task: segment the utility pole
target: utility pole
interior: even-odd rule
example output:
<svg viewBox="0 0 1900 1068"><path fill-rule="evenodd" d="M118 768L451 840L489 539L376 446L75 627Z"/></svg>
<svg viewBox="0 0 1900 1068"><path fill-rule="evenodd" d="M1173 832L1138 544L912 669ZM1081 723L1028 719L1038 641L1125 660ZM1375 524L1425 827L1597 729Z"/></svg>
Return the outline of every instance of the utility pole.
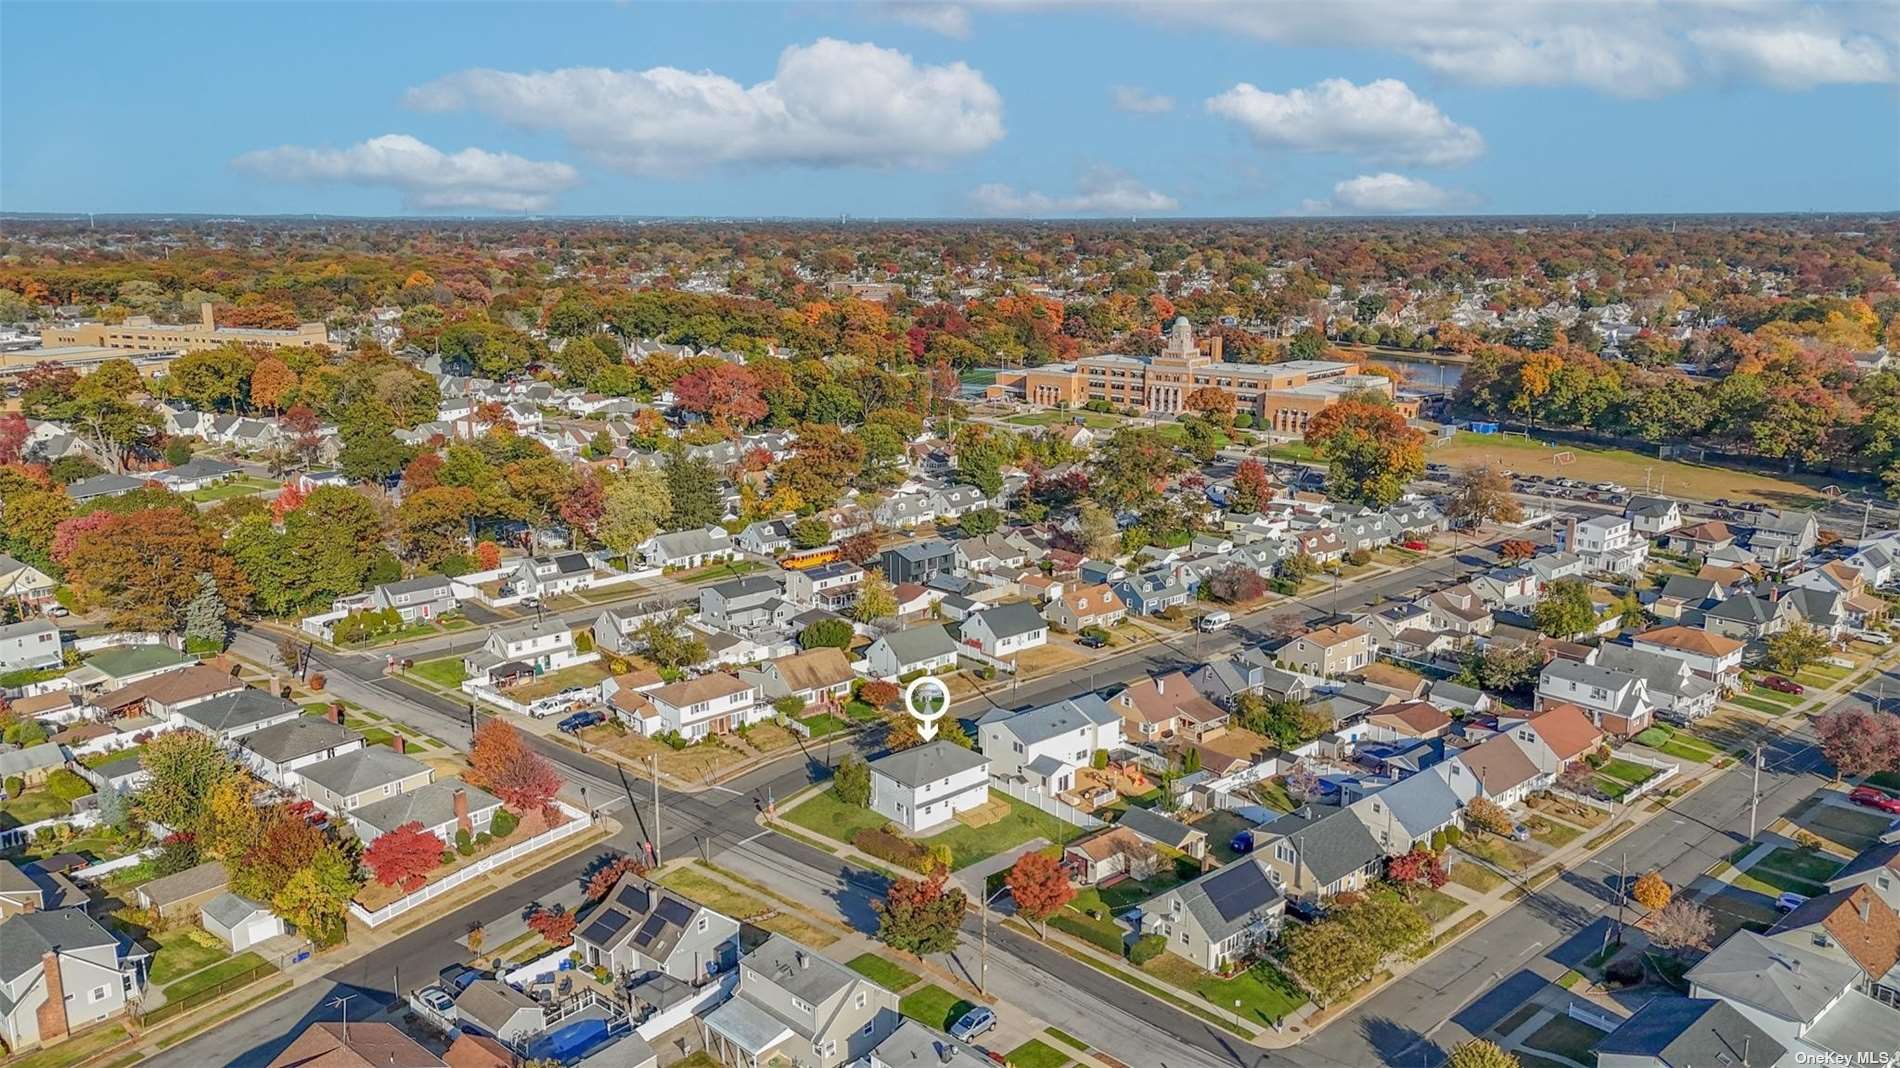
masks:
<svg viewBox="0 0 1900 1068"><path fill-rule="evenodd" d="M353 994L339 995L331 1000L330 1005L342 1008L342 1041L346 1046L348 1042L348 1027L347 1002L359 995Z"/></svg>
<svg viewBox="0 0 1900 1068"><path fill-rule="evenodd" d="M653 812L654 818L653 847L655 866L657 867L663 862L661 821L660 792L657 763L657 753L649 757L653 789Z"/></svg>
<svg viewBox="0 0 1900 1068"><path fill-rule="evenodd" d="M1865 542L1867 535L1871 512L1872 502L1871 497L1863 502L1863 517L1859 541Z"/></svg>
<svg viewBox="0 0 1900 1068"><path fill-rule="evenodd" d="M1751 791L1750 812L1750 840L1752 841L1757 832L1757 817L1760 794L1760 778L1762 767L1762 745L1757 743L1755 749L1755 756Z"/></svg>
<svg viewBox="0 0 1900 1068"><path fill-rule="evenodd" d="M1622 855L1619 864L1619 878L1618 915L1615 933L1615 942L1620 945L1624 924L1625 906L1629 896L1629 890L1627 882L1627 850Z"/></svg>

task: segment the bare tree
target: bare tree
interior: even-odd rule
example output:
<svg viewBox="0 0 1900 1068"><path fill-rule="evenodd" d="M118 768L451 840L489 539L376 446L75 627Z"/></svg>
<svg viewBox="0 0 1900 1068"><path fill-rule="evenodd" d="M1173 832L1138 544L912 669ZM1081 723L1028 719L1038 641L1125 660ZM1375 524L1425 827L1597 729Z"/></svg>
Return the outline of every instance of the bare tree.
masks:
<svg viewBox="0 0 1900 1068"><path fill-rule="evenodd" d="M1685 898L1676 898L1660 910L1652 914L1649 933L1651 943L1670 952L1680 954L1689 950L1708 948L1713 937L1715 926L1712 912Z"/></svg>

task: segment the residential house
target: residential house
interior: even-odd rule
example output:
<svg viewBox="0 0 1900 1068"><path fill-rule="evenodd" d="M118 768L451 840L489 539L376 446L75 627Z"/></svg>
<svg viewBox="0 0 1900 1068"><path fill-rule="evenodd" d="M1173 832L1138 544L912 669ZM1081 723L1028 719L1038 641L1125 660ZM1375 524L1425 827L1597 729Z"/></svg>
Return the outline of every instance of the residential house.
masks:
<svg viewBox="0 0 1900 1068"><path fill-rule="evenodd" d="M1894 1011L1856 988L1864 976L1859 965L1811 947L1740 930L1727 938L1686 972L1690 997L1722 999L1781 1046L1815 1063L1849 1063L1856 1054L1873 1050L1891 1053L1900 1046Z"/></svg>
<svg viewBox="0 0 1900 1068"><path fill-rule="evenodd" d="M596 578L596 570L585 554L578 552L565 552L556 554L531 557L520 561L504 582L505 594L525 597L551 598L591 587Z"/></svg>
<svg viewBox="0 0 1900 1068"><path fill-rule="evenodd" d="M237 466L221 461L200 457L181 465L153 473L151 479L175 493L191 493L237 476L243 472Z"/></svg>
<svg viewBox="0 0 1900 1068"><path fill-rule="evenodd" d="M1420 699L1376 707L1367 715L1367 737L1374 741L1391 741L1405 739L1428 739L1444 737L1448 733L1452 718L1432 703Z"/></svg>
<svg viewBox="0 0 1900 1068"><path fill-rule="evenodd" d="M740 548L759 556L776 556L790 550L793 544L790 531L790 524L784 519L754 521L739 533L737 540Z"/></svg>
<svg viewBox="0 0 1900 1068"><path fill-rule="evenodd" d="M1683 626L1665 626L1641 632L1631 639L1633 648L1681 660L1699 677L1715 683L1724 690L1739 687L1741 680L1741 664L1745 646L1744 640L1707 630L1700 630Z"/></svg>
<svg viewBox="0 0 1900 1068"><path fill-rule="evenodd" d="M1789 584L1794 590L1809 590L1838 598L1838 615L1847 628L1865 629L1884 617L1889 606L1886 601L1872 593L1862 572L1847 562L1834 561L1809 570L1794 578Z"/></svg>
<svg viewBox="0 0 1900 1068"><path fill-rule="evenodd" d="M854 605L861 594L866 575L866 571L855 563L836 561L810 568L790 571L785 574L784 596L795 605L806 608L816 608L833 612L842 612Z"/></svg>
<svg viewBox="0 0 1900 1068"><path fill-rule="evenodd" d="M452 579L441 575L423 575L380 585L371 590L369 606L377 611L394 609L405 623L432 620L456 611L459 603L454 593Z"/></svg>
<svg viewBox="0 0 1900 1068"><path fill-rule="evenodd" d="M1372 662L1374 654L1371 636L1365 628L1352 624L1339 624L1310 631L1294 638L1278 650L1279 659L1295 670L1328 678L1356 671Z"/></svg>
<svg viewBox="0 0 1900 1068"><path fill-rule="evenodd" d="M327 1021L309 1024L266 1068L446 1068L446 1062L415 1042L392 1023L360 1020L350 1023Z"/></svg>
<svg viewBox="0 0 1900 1068"><path fill-rule="evenodd" d="M1581 577L1586 574L1587 566L1584 558L1574 552L1561 551L1539 555L1524 563L1536 576L1539 592L1561 578Z"/></svg>
<svg viewBox="0 0 1900 1068"><path fill-rule="evenodd" d="M695 986L736 964L740 953L740 922L651 882L637 873L626 873L598 904L579 916L573 943L588 967L606 967L613 975L634 977L656 972Z"/></svg>
<svg viewBox="0 0 1900 1068"><path fill-rule="evenodd" d="M1537 601L1539 585L1536 572L1527 566L1495 568L1475 577L1467 584L1492 611L1507 610L1527 614Z"/></svg>
<svg viewBox="0 0 1900 1068"><path fill-rule="evenodd" d="M1900 570L1896 566L1895 551L1887 545L1876 545L1863 547L1846 560L1846 564L1860 572L1866 587L1876 589L1883 588L1893 583Z"/></svg>
<svg viewBox="0 0 1900 1068"><path fill-rule="evenodd" d="M1099 830L1068 845L1064 851L1063 865L1073 881L1084 886L1092 886L1119 876L1139 881L1151 878L1160 868L1161 854L1148 840L1131 829L1117 824Z"/></svg>
<svg viewBox="0 0 1900 1068"><path fill-rule="evenodd" d="M298 771L300 793L331 816L342 816L357 808L425 786L433 780L433 768L386 746L371 746L304 767Z"/></svg>
<svg viewBox="0 0 1900 1068"><path fill-rule="evenodd" d="M1737 1068L1772 1068L1789 1052L1729 1003L1721 1000L1664 995L1651 997L1595 1046L1597 1068L1700 1068L1730 1066Z"/></svg>
<svg viewBox="0 0 1900 1068"><path fill-rule="evenodd" d="M962 643L992 657L1010 658L1046 643L1049 623L1027 602L1013 602L995 606L972 614L962 621L959 632Z"/></svg>
<svg viewBox="0 0 1900 1068"><path fill-rule="evenodd" d="M1253 855L1260 858L1280 877L1276 882L1286 895L1321 901L1338 893L1363 889L1381 870L1385 852L1358 816L1341 808L1305 805L1251 831Z"/></svg>
<svg viewBox="0 0 1900 1068"><path fill-rule="evenodd" d="M882 635L871 643L865 654L869 672L873 677L890 680L919 673L937 674L956 667L958 644L942 624L926 624L921 626Z"/></svg>
<svg viewBox="0 0 1900 1068"><path fill-rule="evenodd" d="M1153 810L1135 806L1128 806L1116 826L1133 832L1146 842L1163 847L1196 860L1203 860L1207 855L1207 835L1205 831L1171 818Z"/></svg>
<svg viewBox="0 0 1900 1068"><path fill-rule="evenodd" d="M658 598L629 605L617 605L603 611L593 624L592 631L597 649L622 655L639 651L646 646L639 634L649 623L673 617L679 606Z"/></svg>
<svg viewBox="0 0 1900 1068"><path fill-rule="evenodd" d="M146 486L146 480L119 474L103 474L74 481L67 488L68 497L77 505L95 500L120 495Z"/></svg>
<svg viewBox="0 0 1900 1068"><path fill-rule="evenodd" d="M1449 529L1449 520L1433 501L1423 499L1411 501L1401 501L1388 508L1386 513L1406 538L1429 536L1435 533L1441 533Z"/></svg>
<svg viewBox="0 0 1900 1068"><path fill-rule="evenodd" d="M1624 518L1628 520L1637 535L1647 538L1653 538L1681 527L1683 520L1681 509L1677 502L1669 498L1657 496L1633 495L1625 507Z"/></svg>
<svg viewBox="0 0 1900 1068"><path fill-rule="evenodd" d="M1727 596L1727 590L1720 584L1709 579L1672 573L1646 607L1651 614L1661 618L1681 622L1700 621L1701 615Z"/></svg>
<svg viewBox="0 0 1900 1068"><path fill-rule="evenodd" d="M1826 885L1829 892L1837 892L1863 885L1873 888L1892 910L1900 912L1900 842L1877 842L1866 848L1829 878Z"/></svg>
<svg viewBox="0 0 1900 1068"><path fill-rule="evenodd" d="M1123 718L1095 694L1082 695L1018 712L998 708L977 720L977 746L990 761L990 771L999 778L1025 780L1052 797L1075 786L1075 771L1090 764L1096 751L1113 752L1123 746Z"/></svg>
<svg viewBox="0 0 1900 1068"><path fill-rule="evenodd" d="M844 652L836 648L817 648L766 662L757 673L761 677L760 688L764 698L769 701L788 696L797 696L813 711L828 707L840 707L849 694L855 675Z"/></svg>
<svg viewBox="0 0 1900 1068"><path fill-rule="evenodd" d="M103 694L94 699L93 704L109 715L118 717L141 716L167 718L194 705L246 689L244 682L230 673L207 665L195 665L147 678Z"/></svg>
<svg viewBox="0 0 1900 1068"><path fill-rule="evenodd" d="M1192 595L1187 585L1176 578L1171 570L1163 568L1117 579L1112 584L1114 592L1128 610L1140 615L1156 615L1187 603Z"/></svg>
<svg viewBox="0 0 1900 1068"><path fill-rule="evenodd" d="M1703 613L1703 629L1711 633L1746 643L1762 641L1792 624L1798 616L1794 603L1786 598L1751 593L1730 597Z"/></svg>
<svg viewBox="0 0 1900 1068"><path fill-rule="evenodd" d="M1428 695L1432 703L1440 708L1482 714L1490 711L1494 703L1490 696L1480 689L1448 680L1436 680L1430 684Z"/></svg>
<svg viewBox="0 0 1900 1068"><path fill-rule="evenodd" d="M1014 570L1024 567L1030 555L1027 545L1000 533L993 532L979 537L965 538L954 543L960 567L970 571L983 573Z"/></svg>
<svg viewBox="0 0 1900 1068"><path fill-rule="evenodd" d="M1399 656L1422 657L1453 648L1455 639L1444 632L1434 623L1431 609L1423 603L1393 602L1356 616L1353 623L1369 631L1376 651L1387 651Z"/></svg>
<svg viewBox="0 0 1900 1068"><path fill-rule="evenodd" d="M1783 916L1767 933L1770 938L1857 965L1862 974L1855 988L1892 1008L1900 1011L1900 976L1893 971L1900 962L1900 918L1872 886L1861 885L1809 898Z"/></svg>
<svg viewBox="0 0 1900 1068"><path fill-rule="evenodd" d="M1654 705L1643 677L1633 672L1559 658L1546 663L1539 676L1535 702L1539 709L1568 704L1577 706L1602 731L1628 737L1650 726Z"/></svg>
<svg viewBox="0 0 1900 1068"><path fill-rule="evenodd" d="M69 1037L73 1031L124 1013L129 1002L143 994L145 957L132 951L80 908L20 913L0 921L0 1037L14 1055L37 1045L50 1046Z"/></svg>
<svg viewBox="0 0 1900 1068"><path fill-rule="evenodd" d="M227 891L200 905L199 922L204 931L221 939L233 953L239 953L286 932L284 920L273 912L269 906Z"/></svg>
<svg viewBox="0 0 1900 1068"><path fill-rule="evenodd" d="M1499 717L1499 729L1514 738L1539 770L1553 779L1566 768L1580 761L1604 744L1604 733L1580 706L1567 703L1553 703L1527 718Z"/></svg>
<svg viewBox="0 0 1900 1068"><path fill-rule="evenodd" d="M1663 535L1661 543L1666 550L1686 555L1699 562L1706 559L1712 552L1731 548L1735 542L1735 536L1727 524L1719 520L1712 520L1672 530Z"/></svg>
<svg viewBox="0 0 1900 1068"><path fill-rule="evenodd" d="M1471 584L1459 584L1427 595L1418 602L1430 612L1431 627L1439 632L1453 635L1461 641L1490 634L1495 626L1495 619L1491 608L1477 589Z"/></svg>
<svg viewBox="0 0 1900 1068"><path fill-rule="evenodd" d="M1403 854L1418 844L1430 845L1433 834L1459 823L1460 799L1443 777L1429 773L1411 775L1348 804L1345 809L1359 820L1387 856Z"/></svg>
<svg viewBox="0 0 1900 1068"><path fill-rule="evenodd" d="M1043 611L1044 618L1056 629L1072 633L1091 627L1109 628L1119 623L1126 617L1126 607L1110 586L1105 583L1074 588L1051 600Z"/></svg>
<svg viewBox="0 0 1900 1068"><path fill-rule="evenodd" d="M301 768L364 748L364 736L330 719L299 715L294 719L245 734L239 738L236 754L258 777L282 789L295 791L297 784L296 774Z"/></svg>
<svg viewBox="0 0 1900 1068"><path fill-rule="evenodd" d="M1635 675L1642 679L1655 714L1679 723L1688 723L1713 713L1720 693L1718 684L1695 673L1686 661L1646 649L1612 643L1601 647L1597 661L1599 667Z"/></svg>
<svg viewBox="0 0 1900 1068"><path fill-rule="evenodd" d="M1181 671L1166 674L1139 679L1129 684L1109 700L1108 705L1122 719L1124 735L1136 741L1152 743L1172 737L1178 732L1197 739L1226 727L1230 713L1202 695Z"/></svg>
<svg viewBox="0 0 1900 1068"><path fill-rule="evenodd" d="M657 534L636 547L636 551L649 565L675 569L690 569L710 563L732 559L738 555L740 549L723 527L710 526L703 528Z"/></svg>
<svg viewBox="0 0 1900 1068"><path fill-rule="evenodd" d="M60 629L56 624L44 619L31 619L16 623L0 625L0 671L7 672L60 667L63 663L63 648Z"/></svg>
<svg viewBox="0 0 1900 1068"><path fill-rule="evenodd" d="M40 606L53 602L57 583L43 571L0 552L0 600L16 601L28 606ZM0 636L0 662L4 662L7 653L4 638Z"/></svg>
<svg viewBox="0 0 1900 1068"><path fill-rule="evenodd" d="M913 835L931 832L954 819L957 813L988 804L991 758L944 740L937 740L887 755L868 764L871 781L870 808Z"/></svg>
<svg viewBox="0 0 1900 1068"><path fill-rule="evenodd" d="M546 1011L540 1003L524 992L498 979L480 978L473 981L455 997L456 1024L461 1031L489 1035L512 1047L520 1047L546 1030Z"/></svg>
<svg viewBox="0 0 1900 1068"><path fill-rule="evenodd" d="M774 935L740 961L740 979L733 996L704 1017L707 1050L722 1063L737 1068L763 1068L776 1059L795 1068L838 1068L866 1057L897 1029L900 1019L897 994L782 935Z"/></svg>
<svg viewBox="0 0 1900 1068"><path fill-rule="evenodd" d="M653 669L638 669L602 680L599 687L601 699L613 716L641 736L655 736L665 729L647 693L666 684L661 675Z"/></svg>
<svg viewBox="0 0 1900 1068"><path fill-rule="evenodd" d="M646 693L662 723L662 732L673 731L691 743L714 733L729 733L737 728L770 717L770 707L759 704L758 688L731 673L712 673L652 689Z"/></svg>
<svg viewBox="0 0 1900 1068"><path fill-rule="evenodd" d="M784 601L780 584L769 576L753 575L733 579L700 589L698 604L700 619L710 627L731 631L747 630L773 625L791 614L789 602ZM785 604L784 611L777 607Z"/></svg>
<svg viewBox="0 0 1900 1068"><path fill-rule="evenodd" d="M941 538L908 542L885 549L879 556L885 576L891 583L927 583L937 575L954 572L957 567L957 550L953 544Z"/></svg>
<svg viewBox="0 0 1900 1068"><path fill-rule="evenodd" d="M1592 572L1626 576L1638 573L1647 559L1649 541L1638 534L1631 520L1623 517L1598 514L1579 521L1573 518L1559 530L1559 545L1562 550L1575 553L1583 559L1586 569Z"/></svg>
<svg viewBox="0 0 1900 1068"><path fill-rule="evenodd" d="M92 693L108 692L163 674L194 666L197 660L160 643L110 647L94 653L80 666L65 677L76 688Z"/></svg>
<svg viewBox="0 0 1900 1068"><path fill-rule="evenodd" d="M48 741L29 746L0 748L0 779L20 777L28 787L43 783L52 772L64 766L67 758L59 742Z"/></svg>
<svg viewBox="0 0 1900 1068"><path fill-rule="evenodd" d="M227 889L229 881L227 869L221 861L206 861L171 875L159 877L138 886L134 892L134 899L140 908L154 910L162 919L172 920L195 915L199 907Z"/></svg>
<svg viewBox="0 0 1900 1068"><path fill-rule="evenodd" d="M458 779L431 782L351 809L347 816L359 840L369 842L406 824L417 823L446 843L457 843L459 832L466 831L471 837L490 831L495 816L502 808L501 800L487 791Z"/></svg>
<svg viewBox="0 0 1900 1068"><path fill-rule="evenodd" d="M558 617L551 616L491 629L482 647L464 656L464 668L469 678L481 684L539 675L567 666L578 661L572 630Z"/></svg>
<svg viewBox="0 0 1900 1068"><path fill-rule="evenodd" d="M258 689L247 687L179 707L170 714L173 722L199 731L222 743L228 743L251 733L302 718L302 711L296 704Z"/></svg>
<svg viewBox="0 0 1900 1068"><path fill-rule="evenodd" d="M1210 971L1224 971L1230 963L1245 959L1276 938L1284 916L1285 898L1273 873L1259 853L1253 853L1164 892L1141 903L1141 934L1161 934L1167 941L1167 951Z"/></svg>
<svg viewBox="0 0 1900 1068"><path fill-rule="evenodd" d="M1236 698L1244 694L1261 695L1275 700L1286 699L1303 702L1310 694L1310 687L1300 676L1276 668L1269 654L1256 647L1246 647L1223 659L1211 661L1196 668L1189 677L1195 688L1220 708L1232 710Z"/></svg>
<svg viewBox="0 0 1900 1068"><path fill-rule="evenodd" d="M1541 771L1520 743L1509 734L1498 734L1471 748L1463 751L1446 764L1455 766L1448 771L1448 784L1463 797L1467 797L1457 780L1459 769L1469 773L1476 786L1475 792L1506 808L1517 805L1534 790L1545 786L1553 777Z"/></svg>
<svg viewBox="0 0 1900 1068"><path fill-rule="evenodd" d="M1803 558L1812 552L1818 540L1819 529L1815 513L1805 511L1761 509L1749 514L1746 522L1750 524L1746 546L1757 560L1768 567L1779 567Z"/></svg>

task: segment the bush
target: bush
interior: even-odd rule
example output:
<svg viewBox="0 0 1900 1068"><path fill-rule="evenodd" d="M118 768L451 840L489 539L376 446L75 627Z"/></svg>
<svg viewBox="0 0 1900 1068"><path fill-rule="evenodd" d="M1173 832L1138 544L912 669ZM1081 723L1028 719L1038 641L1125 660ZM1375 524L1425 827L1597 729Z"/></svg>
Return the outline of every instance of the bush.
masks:
<svg viewBox="0 0 1900 1068"><path fill-rule="evenodd" d="M1612 963L1605 971L1606 983L1618 986L1633 986L1643 981L1643 968L1637 959L1623 959Z"/></svg>
<svg viewBox="0 0 1900 1068"><path fill-rule="evenodd" d="M1095 749L1091 758L1091 765L1094 770L1105 770L1108 763L1108 752L1104 749Z"/></svg>
<svg viewBox="0 0 1900 1068"><path fill-rule="evenodd" d="M485 847L494 839L489 831L482 831L477 834L475 838L475 844L479 847Z"/></svg>
<svg viewBox="0 0 1900 1068"><path fill-rule="evenodd" d="M456 830L455 839L455 851L463 856L470 856L475 852L474 839L466 828Z"/></svg>
<svg viewBox="0 0 1900 1068"><path fill-rule="evenodd" d="M65 768L59 768L52 772L46 780L45 788L59 799L68 803L89 795L94 792L92 786L84 779L72 770Z"/></svg>
<svg viewBox="0 0 1900 1068"><path fill-rule="evenodd" d="M677 751L683 750L691 744L675 730L668 730L657 736L657 740Z"/></svg>
<svg viewBox="0 0 1900 1068"><path fill-rule="evenodd" d="M468 556L461 554L452 554L441 561L437 566L437 572L447 577L454 578L466 575L476 570L474 563Z"/></svg>
<svg viewBox="0 0 1900 1068"><path fill-rule="evenodd" d="M23 794L25 786L24 778L19 775L10 775L5 778L4 784L7 795L11 798L16 798Z"/></svg>
<svg viewBox="0 0 1900 1068"><path fill-rule="evenodd" d="M498 838L505 838L514 831L518 825L518 818L511 812L504 808L497 811L492 819L491 828L493 835Z"/></svg>
<svg viewBox="0 0 1900 1068"><path fill-rule="evenodd" d="M1136 965L1144 965L1162 954L1166 948L1166 938L1158 934L1148 934L1138 939L1128 948L1128 959Z"/></svg>
<svg viewBox="0 0 1900 1068"><path fill-rule="evenodd" d="M314 692L323 692L327 682L326 676L322 673L314 673L309 676L308 683L309 688Z"/></svg>
<svg viewBox="0 0 1900 1068"><path fill-rule="evenodd" d="M1349 563L1356 566L1363 566L1371 562L1372 557L1370 551L1362 549L1350 551L1346 558Z"/></svg>
<svg viewBox="0 0 1900 1068"><path fill-rule="evenodd" d="M929 874L934 868L935 862L929 850L886 829L864 829L852 837L851 844L867 854L922 874Z"/></svg>
<svg viewBox="0 0 1900 1068"><path fill-rule="evenodd" d="M210 950L218 950L229 949L222 939L200 927L191 927L185 933L186 939L198 946Z"/></svg>
<svg viewBox="0 0 1900 1068"><path fill-rule="evenodd" d="M1441 854L1448 844L1446 831L1442 829L1433 833L1430 838L1430 847L1433 852Z"/></svg>
<svg viewBox="0 0 1900 1068"><path fill-rule="evenodd" d="M1440 832L1445 846L1456 846L1460 844L1464 835L1463 830L1456 826L1448 826Z"/></svg>
<svg viewBox="0 0 1900 1068"><path fill-rule="evenodd" d="M444 849L439 856L439 866L446 867L454 864L457 858L456 852L451 849Z"/></svg>
<svg viewBox="0 0 1900 1068"><path fill-rule="evenodd" d="M1238 429L1251 429L1255 424L1254 416L1249 413L1239 413L1234 417L1233 426Z"/></svg>

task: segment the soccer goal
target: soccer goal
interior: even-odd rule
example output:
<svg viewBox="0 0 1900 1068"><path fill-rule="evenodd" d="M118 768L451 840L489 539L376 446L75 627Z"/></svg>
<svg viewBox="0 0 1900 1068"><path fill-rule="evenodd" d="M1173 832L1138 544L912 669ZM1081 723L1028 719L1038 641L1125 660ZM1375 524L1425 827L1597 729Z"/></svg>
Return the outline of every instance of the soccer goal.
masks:
<svg viewBox="0 0 1900 1068"><path fill-rule="evenodd" d="M1552 456L1552 462L1558 466L1566 466L1574 462L1576 458L1574 452L1568 451L1563 451L1557 453Z"/></svg>
<svg viewBox="0 0 1900 1068"><path fill-rule="evenodd" d="M1659 445L1659 458L1666 460L1677 460L1696 463L1703 462L1706 454L1706 447L1683 444Z"/></svg>

